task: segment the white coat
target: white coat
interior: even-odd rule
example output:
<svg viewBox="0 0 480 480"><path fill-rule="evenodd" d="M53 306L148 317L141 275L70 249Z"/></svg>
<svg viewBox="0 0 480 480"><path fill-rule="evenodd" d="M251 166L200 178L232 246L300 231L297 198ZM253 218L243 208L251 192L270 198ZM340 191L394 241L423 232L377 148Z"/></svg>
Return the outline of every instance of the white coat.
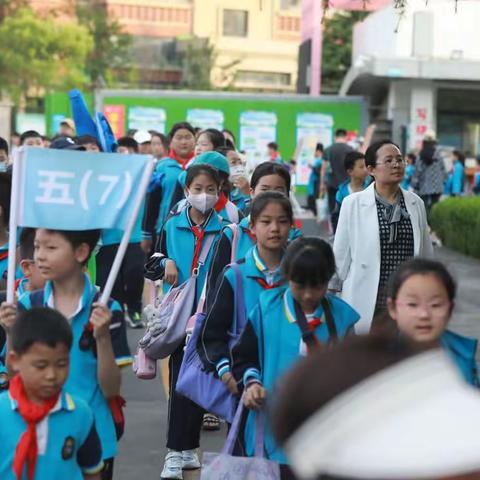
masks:
<svg viewBox="0 0 480 480"><path fill-rule="evenodd" d="M378 220L374 187L373 182L368 188L361 192L355 193L345 198L342 204L334 244L334 251L339 279L343 282L341 297L360 313L360 320L355 326L356 333L365 334L369 332L372 322L376 301L380 276L381 252ZM407 210L409 214L413 229L414 241L414 256L429 257L433 256L433 248L431 243L424 204L420 197L412 192L402 190Z"/></svg>

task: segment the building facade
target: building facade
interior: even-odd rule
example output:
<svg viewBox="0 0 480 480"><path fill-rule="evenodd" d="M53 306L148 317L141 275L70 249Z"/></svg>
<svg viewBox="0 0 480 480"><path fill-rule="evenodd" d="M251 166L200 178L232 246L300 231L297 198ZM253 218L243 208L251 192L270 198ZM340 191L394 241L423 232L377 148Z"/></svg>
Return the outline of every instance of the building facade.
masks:
<svg viewBox="0 0 480 480"><path fill-rule="evenodd" d="M169 54L175 58L175 44L182 39L195 38L208 40L214 46L215 64L212 73L212 82L215 87L247 91L294 92L296 83L298 46L300 39L300 0L208 0L104 0L109 14L116 18L126 31L134 36L138 58L143 55L152 56L159 62ZM175 69L170 60L160 65L165 71L169 65L172 75Z"/></svg>
<svg viewBox="0 0 480 480"><path fill-rule="evenodd" d="M478 26L480 22L480 3L474 0L458 1L458 10L455 14L455 2L451 0L436 0L425 5L424 0L409 0L407 14L399 21L398 13L390 6L370 15L354 29L352 66L345 78L340 93L366 96L369 102L371 120L383 126L385 135L389 134L405 148L417 148L427 130L435 130L440 144L461 149L471 156L480 154L480 60L480 44L478 40Z"/></svg>

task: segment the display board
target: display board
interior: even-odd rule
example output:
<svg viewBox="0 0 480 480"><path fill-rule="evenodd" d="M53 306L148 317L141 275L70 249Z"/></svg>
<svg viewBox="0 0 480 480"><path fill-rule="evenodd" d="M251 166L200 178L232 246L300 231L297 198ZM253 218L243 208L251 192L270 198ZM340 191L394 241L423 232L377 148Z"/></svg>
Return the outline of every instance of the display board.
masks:
<svg viewBox="0 0 480 480"><path fill-rule="evenodd" d="M322 142L328 147L327 130L326 123L319 117L309 115L315 114L329 117L331 121L331 132L338 128L361 133L365 128L365 104L361 98L329 96L311 97L303 95L292 95L246 94L219 92L127 91L116 91L102 90L100 94L99 102L103 107L123 105L126 110L124 132L130 127L129 120L130 110L140 108L163 109L165 113L165 133L177 122L193 118L196 122L202 118L206 121L204 127L213 119L220 128L220 112L223 117L223 127L232 131L237 137L237 148L261 152L267 138L274 140L278 143L281 157L288 162L293 156L299 135L307 135L311 143ZM68 98L66 94L49 94L46 103L47 132L51 133L53 115L58 114L70 116ZM261 117L263 122L259 132L254 132L253 122ZM304 166L300 172L301 184L305 184L308 177ZM87 102L92 107L92 97L86 94ZM303 151L303 158L307 159L307 150ZM255 149L251 146L253 141Z"/></svg>

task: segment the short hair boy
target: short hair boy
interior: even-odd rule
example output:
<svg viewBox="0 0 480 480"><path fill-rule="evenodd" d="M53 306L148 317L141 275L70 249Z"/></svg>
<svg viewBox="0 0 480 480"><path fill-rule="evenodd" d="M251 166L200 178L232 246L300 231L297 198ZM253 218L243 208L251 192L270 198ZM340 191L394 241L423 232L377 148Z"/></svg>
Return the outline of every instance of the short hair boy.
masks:
<svg viewBox="0 0 480 480"><path fill-rule="evenodd" d="M41 134L36 131L32 130L28 130L28 131L23 132L20 137L20 146L28 146L35 147L44 148L43 140Z"/></svg>
<svg viewBox="0 0 480 480"><path fill-rule="evenodd" d="M345 154L344 167L349 178L339 186L336 196L337 209L340 209L342 203L345 198L352 193L363 191L370 183L370 179L365 163L365 158L364 154L356 151L352 151Z"/></svg>
<svg viewBox="0 0 480 480"><path fill-rule="evenodd" d="M72 345L72 332L66 319L57 311L47 308L35 308L20 314L10 332L10 349L8 353L9 365L15 374L10 383L8 392L0 393L0 416L2 420L0 435L2 454L0 461L0 479L11 480L24 477L26 472L31 480L53 478L71 478L100 479L99 473L103 466L100 442L96 429L93 413L84 401L72 396L63 389L69 372L69 358Z"/></svg>
<svg viewBox="0 0 480 480"><path fill-rule="evenodd" d="M34 248L35 228L23 228L20 235L19 247L20 265L22 276L18 283L17 292L18 297L20 297L27 291L33 291L43 289L45 285L45 280L42 276L34 260Z"/></svg>
<svg viewBox="0 0 480 480"><path fill-rule="evenodd" d="M97 138L91 135L81 135L83 136L78 136L75 140L78 145L85 147L86 152L87 151L94 152L101 152L101 148Z"/></svg>
<svg viewBox="0 0 480 480"><path fill-rule="evenodd" d="M126 154L138 154L139 152L139 146L137 142L137 141L130 137L126 136L118 139L117 144L118 142L117 153Z"/></svg>
<svg viewBox="0 0 480 480"><path fill-rule="evenodd" d="M100 438L105 466L108 472L112 472L113 459L117 452L117 440L115 426L109 406L120 395L121 373L119 367L131 364L132 360L127 342L123 312L117 302L111 301L106 305L98 303L99 293L85 272L86 265L99 239L100 230L78 231L49 230L40 228L36 230L34 244L35 248L34 261L46 282L44 290L28 292L19 299L18 306L19 310L28 310L37 306L54 307L70 320L74 336L79 340L72 345L71 365L66 387L68 391L87 401L94 413L98 434ZM16 309L14 305L3 303L0 309L0 324L9 332L15 323ZM111 478L103 473L103 478Z"/></svg>

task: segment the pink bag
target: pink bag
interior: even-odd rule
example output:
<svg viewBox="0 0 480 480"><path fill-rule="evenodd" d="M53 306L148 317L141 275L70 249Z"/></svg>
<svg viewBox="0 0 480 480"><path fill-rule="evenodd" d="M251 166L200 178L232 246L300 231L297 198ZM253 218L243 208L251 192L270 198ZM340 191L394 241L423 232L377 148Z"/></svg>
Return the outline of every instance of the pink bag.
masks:
<svg viewBox="0 0 480 480"><path fill-rule="evenodd" d="M156 377L157 367L157 362L146 355L142 348L138 348L137 354L134 356L133 370L138 379L143 379L148 380L152 379Z"/></svg>

